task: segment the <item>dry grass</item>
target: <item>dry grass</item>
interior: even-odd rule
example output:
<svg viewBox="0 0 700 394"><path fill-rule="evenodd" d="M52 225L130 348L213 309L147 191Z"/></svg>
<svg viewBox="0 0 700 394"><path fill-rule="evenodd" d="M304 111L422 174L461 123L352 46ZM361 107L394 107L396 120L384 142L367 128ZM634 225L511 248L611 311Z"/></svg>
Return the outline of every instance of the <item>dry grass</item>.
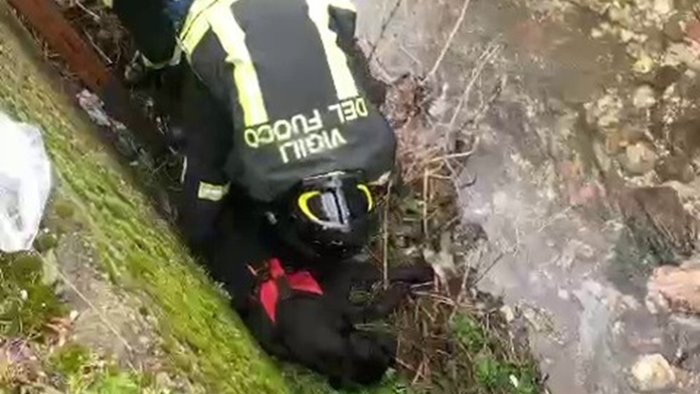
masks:
<svg viewBox="0 0 700 394"><path fill-rule="evenodd" d="M461 227L459 203L461 191L475 180L461 181L470 157L478 147L478 139L466 129L474 129L494 102L506 81L504 77L492 92L471 108L469 100L483 71L499 53L500 47L494 44L486 47L474 68L446 123L436 123L429 115L432 94L429 85L440 59L427 78L404 76L392 84L384 110L397 133L399 141L398 157L404 187L388 198L389 204L380 244L383 265L400 264L407 260L428 262L434 266L440 278L433 284L416 290L417 297L397 315L395 324L400 336L399 366L415 392L476 393L537 393L543 390L536 364L529 354L524 334L516 335L508 325L501 311L501 301L475 289L475 285L504 255L488 256L484 251L481 229ZM467 111L470 116L460 123Z"/></svg>

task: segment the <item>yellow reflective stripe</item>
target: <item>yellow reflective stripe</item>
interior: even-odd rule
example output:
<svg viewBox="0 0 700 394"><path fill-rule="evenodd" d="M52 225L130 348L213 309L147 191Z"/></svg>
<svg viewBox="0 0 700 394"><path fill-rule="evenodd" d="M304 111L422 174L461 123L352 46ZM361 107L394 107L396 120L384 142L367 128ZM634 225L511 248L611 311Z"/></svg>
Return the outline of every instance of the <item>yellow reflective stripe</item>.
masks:
<svg viewBox="0 0 700 394"><path fill-rule="evenodd" d="M330 5L333 7L345 10L351 11L356 13L357 11L355 6L353 2L349 0L330 0Z"/></svg>
<svg viewBox="0 0 700 394"><path fill-rule="evenodd" d="M198 198L202 200L206 200L216 202L220 201L228 194L230 185L217 185L211 184L204 182L200 182L198 192Z"/></svg>
<svg viewBox="0 0 700 394"><path fill-rule="evenodd" d="M207 17L212 28L227 55L226 61L234 66L234 79L238 92L239 99L244 115L245 126L249 127L267 123L269 120L257 73L245 41L245 33L237 22L230 7L238 0L226 0L218 3L207 11Z"/></svg>
<svg viewBox="0 0 700 394"><path fill-rule="evenodd" d="M308 205L310 199L321 195L321 193L317 191L307 192L302 194L298 199L298 205L304 215L305 215L310 219L318 223L323 223L316 215L314 215L311 211Z"/></svg>
<svg viewBox="0 0 700 394"><path fill-rule="evenodd" d="M197 22L203 18L201 18L205 11L219 0L195 0L191 5L184 23L182 27L180 36L183 37L188 34L193 27L195 22Z"/></svg>
<svg viewBox="0 0 700 394"><path fill-rule="evenodd" d="M369 189L366 185L358 185L357 188L365 194L368 202L368 211L371 211L374 207L374 203L371 191Z"/></svg>
<svg viewBox="0 0 700 394"><path fill-rule="evenodd" d="M198 18L191 27L186 35L182 36L181 43L182 48L186 55L188 60L191 60L191 56L194 51L205 35L209 30L210 26L206 18Z"/></svg>
<svg viewBox="0 0 700 394"><path fill-rule="evenodd" d="M191 60L191 56L194 51L205 35L209 30L210 26L206 16L206 12L209 8L220 0L196 0L192 5L189 12L180 34L180 43L186 55L188 60Z"/></svg>
<svg viewBox="0 0 700 394"><path fill-rule="evenodd" d="M330 22L329 8L335 1L325 0L306 0L308 7L309 16L316 26L319 32L335 87L339 101L357 97L359 94L353 75L349 68L347 59L344 52L337 46L337 35L333 30L329 28Z"/></svg>

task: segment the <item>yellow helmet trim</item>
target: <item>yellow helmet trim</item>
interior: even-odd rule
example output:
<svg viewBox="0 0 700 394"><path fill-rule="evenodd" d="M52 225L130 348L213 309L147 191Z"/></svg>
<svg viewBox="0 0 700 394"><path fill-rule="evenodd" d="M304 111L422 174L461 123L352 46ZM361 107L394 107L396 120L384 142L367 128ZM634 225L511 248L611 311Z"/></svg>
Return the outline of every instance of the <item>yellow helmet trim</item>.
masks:
<svg viewBox="0 0 700 394"><path fill-rule="evenodd" d="M311 220L317 223L323 223L317 216L313 214L309 208L308 203L310 199L321 195L321 193L317 191L309 191L311 192L306 192L301 195L298 199L298 205L303 214L307 216Z"/></svg>
<svg viewBox="0 0 700 394"><path fill-rule="evenodd" d="M368 211L371 211L374 207L374 203L371 191L369 189L366 185L358 185L357 188L363 192L366 195L368 203Z"/></svg>

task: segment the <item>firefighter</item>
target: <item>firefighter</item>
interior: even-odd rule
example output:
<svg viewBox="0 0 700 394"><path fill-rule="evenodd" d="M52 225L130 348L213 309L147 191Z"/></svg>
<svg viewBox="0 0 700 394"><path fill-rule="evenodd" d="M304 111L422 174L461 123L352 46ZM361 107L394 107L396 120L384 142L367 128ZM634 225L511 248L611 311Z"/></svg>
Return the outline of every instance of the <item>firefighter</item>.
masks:
<svg viewBox="0 0 700 394"><path fill-rule="evenodd" d="M217 219L229 192L245 193L262 207L268 221L284 241L310 257L346 257L356 253L366 242L371 231L376 200L374 186L386 181L393 169L396 146L394 133L383 116L368 98L362 73L349 54L354 44L356 11L350 0L113 0L116 13L131 32L143 56L143 68L158 69L185 61L191 73L186 73L182 94L182 125L186 139L183 151L185 158L182 226L190 243L195 249L213 238ZM146 74L137 70L135 80Z"/></svg>

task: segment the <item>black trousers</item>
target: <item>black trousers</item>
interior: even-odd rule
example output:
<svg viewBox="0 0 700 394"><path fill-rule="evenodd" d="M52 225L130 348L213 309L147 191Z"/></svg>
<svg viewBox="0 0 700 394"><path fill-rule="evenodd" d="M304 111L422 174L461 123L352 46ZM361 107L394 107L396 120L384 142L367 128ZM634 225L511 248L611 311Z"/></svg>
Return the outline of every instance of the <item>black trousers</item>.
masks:
<svg viewBox="0 0 700 394"><path fill-rule="evenodd" d="M233 141L233 126L227 111L222 110L219 104L192 72L188 69L182 74L184 78L181 97L182 106L181 110L182 126L185 138L183 151L186 161L183 171L183 191L179 208L181 227L191 247L199 252L216 236L217 221L227 200L226 191L229 187L230 180L224 169Z"/></svg>
<svg viewBox="0 0 700 394"><path fill-rule="evenodd" d="M225 197L217 199L217 188L224 188L229 182L223 170L233 139L233 127L228 112L220 110L220 105L194 75L187 65L181 64L177 73L178 82L175 90L172 86L161 86L155 96L169 95L173 97L161 97L162 101L167 100L169 109L178 113L172 114L171 118L177 119L185 138L183 150L186 162L183 174L184 189L179 202L180 226L189 245L198 253L205 253L207 246L215 236L217 220L226 201ZM166 12L165 0L114 0L114 11L121 22L131 34L139 51L153 63L167 62L172 58L176 44L176 33L172 22Z"/></svg>

